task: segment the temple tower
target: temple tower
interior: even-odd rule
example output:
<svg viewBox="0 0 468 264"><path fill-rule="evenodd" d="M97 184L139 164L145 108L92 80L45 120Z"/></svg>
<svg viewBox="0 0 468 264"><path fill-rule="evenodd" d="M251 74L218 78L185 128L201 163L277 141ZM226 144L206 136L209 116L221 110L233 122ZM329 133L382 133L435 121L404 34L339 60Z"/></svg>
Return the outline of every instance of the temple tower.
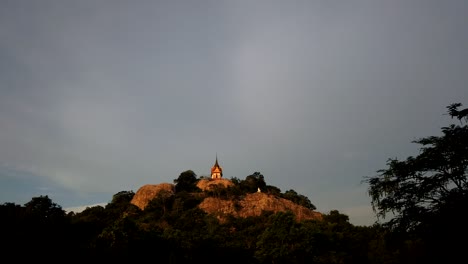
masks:
<svg viewBox="0 0 468 264"><path fill-rule="evenodd" d="M211 178L214 179L221 179L223 174L222 171L222 167L218 165L217 154L216 156L216 160L214 165L211 169Z"/></svg>

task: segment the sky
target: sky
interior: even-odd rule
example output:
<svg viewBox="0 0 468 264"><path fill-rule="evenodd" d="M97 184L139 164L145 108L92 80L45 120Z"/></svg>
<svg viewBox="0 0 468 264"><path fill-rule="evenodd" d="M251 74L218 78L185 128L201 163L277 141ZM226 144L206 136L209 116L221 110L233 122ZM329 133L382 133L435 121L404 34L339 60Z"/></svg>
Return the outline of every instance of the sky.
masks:
<svg viewBox="0 0 468 264"><path fill-rule="evenodd" d="M292 189L308 198L323 213L335 210L348 215L352 224L371 226L376 220L363 178L377 175L377 170L384 169L389 158L403 159L418 152L420 146L411 142L416 139L440 134L440 128L454 122L445 114L447 105L458 102L468 106L468 1L410 0L283 1L269 0L128 1L112 0L45 0L39 1L5 0L0 2L0 203L11 202L21 205L40 195L47 195L64 209L107 203L120 191L135 191L145 184L171 183L184 171L193 170L197 176L208 176L217 156L225 178L235 177L241 179L258 171L264 176L266 183L278 187L283 192Z"/></svg>

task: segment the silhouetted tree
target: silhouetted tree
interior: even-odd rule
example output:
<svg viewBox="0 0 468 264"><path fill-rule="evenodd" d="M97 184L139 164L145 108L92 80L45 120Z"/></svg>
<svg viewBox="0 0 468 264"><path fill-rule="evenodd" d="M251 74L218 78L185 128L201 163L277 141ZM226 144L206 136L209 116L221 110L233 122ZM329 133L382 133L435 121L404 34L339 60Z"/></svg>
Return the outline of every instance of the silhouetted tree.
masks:
<svg viewBox="0 0 468 264"><path fill-rule="evenodd" d="M135 194L133 191L121 191L113 195L111 203L116 204L122 204L120 203L126 204L130 203Z"/></svg>
<svg viewBox="0 0 468 264"><path fill-rule="evenodd" d="M377 176L366 178L365 182L369 184L369 191L372 201L372 205L378 217L383 218L389 213L395 215L385 225L401 231L408 231L419 234L427 244L429 253L441 252L444 248L448 250L462 252L467 245L465 241L454 243L452 241L458 241L457 237L465 237L468 233L468 228L460 216L460 212L468 205L468 183L467 179L468 157L468 127L465 121L463 126L463 119L467 117L466 109L461 111L457 109L462 105L458 103L448 106L448 114L460 120L461 125L452 124L447 127L442 127L442 134L438 136L433 136L422 138L412 142L421 145L420 152L416 157L410 156L405 160L392 159L388 160L386 169L379 170ZM441 253L439 261L444 258ZM430 258L434 261L434 255ZM451 254L445 258L455 255Z"/></svg>
<svg viewBox="0 0 468 264"><path fill-rule="evenodd" d="M192 170L188 170L181 173L178 178L174 180L175 188L175 193L183 191L190 192L197 192L201 190L196 186L198 180L196 175Z"/></svg>
<svg viewBox="0 0 468 264"><path fill-rule="evenodd" d="M19 245L24 250L35 256L35 260L54 260L59 257L46 253L52 248L61 252L70 253L73 247L73 242L69 235L69 220L61 206L51 200L47 195L44 196L32 197L32 199L24 205L24 215L20 226L14 232Z"/></svg>
<svg viewBox="0 0 468 264"><path fill-rule="evenodd" d="M268 184L265 188L265 192L271 194L279 196L281 195L281 191L278 187L269 185Z"/></svg>
<svg viewBox="0 0 468 264"><path fill-rule="evenodd" d="M312 210L316 210L316 206L312 204L308 197L305 196L301 194L299 194L295 191L291 189L291 190L286 191L285 193L281 195L281 197L289 200L297 204L305 207Z"/></svg>
<svg viewBox="0 0 468 264"><path fill-rule="evenodd" d="M110 224L122 217L129 214L136 214L140 212L139 208L133 204L130 203L135 194L133 191L121 191L115 194L114 194L112 199L110 203L105 206L105 210L107 223Z"/></svg>
<svg viewBox="0 0 468 264"><path fill-rule="evenodd" d="M257 192L258 188L260 188L260 190L265 191L266 185L266 181L265 183L264 176L259 172L254 172L253 174L249 175L243 180L240 183L240 187L242 191L242 192L247 193Z"/></svg>
<svg viewBox="0 0 468 264"><path fill-rule="evenodd" d="M268 222L268 226L262 234L260 235L256 244L257 248L254 256L262 263L309 263L310 261L305 261L306 259L308 243L310 239L300 223L296 222L294 214L290 212L279 212L269 217Z"/></svg>
<svg viewBox="0 0 468 264"><path fill-rule="evenodd" d="M32 198L31 201L25 204L26 214L28 214L28 217L33 218L37 221L42 221L49 222L57 220L62 220L65 216L65 211L61 207L61 206L53 202L47 195L43 196L41 196Z"/></svg>

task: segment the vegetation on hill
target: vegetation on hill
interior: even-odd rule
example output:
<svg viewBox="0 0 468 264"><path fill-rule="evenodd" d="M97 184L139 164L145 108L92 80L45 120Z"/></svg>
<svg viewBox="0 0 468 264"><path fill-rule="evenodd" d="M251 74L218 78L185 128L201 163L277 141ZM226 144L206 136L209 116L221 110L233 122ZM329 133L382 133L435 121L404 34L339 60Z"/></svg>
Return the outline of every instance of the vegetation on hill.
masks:
<svg viewBox="0 0 468 264"><path fill-rule="evenodd" d="M2 238L7 246L3 248L6 256L11 252L23 251L28 252L45 260L60 260L64 254L80 260L106 259L126 261L140 259L151 259L163 263L213 263L221 260L225 263L269 263L273 262L304 263L329 263L348 259L357 262L364 263L369 247L381 236L374 227L356 227L349 223L347 216L333 210L325 220L296 221L292 212L266 212L254 217L233 217L221 222L213 215L207 213L197 207L201 200L196 194L182 191L167 197L156 197L143 211L129 202L135 194L131 191L123 191L114 195L112 201L105 206L90 207L79 213L66 213L47 196L36 197L30 202L23 206L7 203L0 206Z"/></svg>
<svg viewBox="0 0 468 264"><path fill-rule="evenodd" d="M455 263L455 259L461 258L468 243L463 239L468 232L462 213L467 204L468 192L467 174L468 158L468 143L467 110L458 110L460 103L448 106L449 114L461 123L442 128L442 136L426 137L415 142L423 146L419 155L402 161L390 158L387 168L379 171L377 176L366 178L372 203L378 217L385 217L390 211L395 216L388 221L368 226L356 226L350 223L348 216L335 210L323 214L321 219L299 220L292 211L264 211L259 215L243 217L229 216L222 222L214 215L206 212L198 206L206 199L211 198L227 201L240 201L245 197L260 191L266 195L288 200L296 205L312 210L317 209L307 197L292 190L282 192L279 188L266 184L264 176L257 171L243 179L230 178L231 184L201 189L197 185L202 179L197 177L193 171L182 172L174 182L174 188L162 188L142 209L131 202L135 196L134 191L122 191L115 194L107 205L90 207L79 213L67 213L47 196L34 197L26 204L5 203L0 206L0 231L2 242L3 259L46 261L89 261L124 262L141 260L164 263L386 263Z"/></svg>

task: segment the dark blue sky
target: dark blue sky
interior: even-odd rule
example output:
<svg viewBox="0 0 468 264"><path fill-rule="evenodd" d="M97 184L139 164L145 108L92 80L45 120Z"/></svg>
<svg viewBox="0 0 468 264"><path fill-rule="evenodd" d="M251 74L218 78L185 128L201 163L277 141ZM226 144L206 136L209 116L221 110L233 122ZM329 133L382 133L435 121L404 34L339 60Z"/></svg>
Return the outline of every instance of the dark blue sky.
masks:
<svg viewBox="0 0 468 264"><path fill-rule="evenodd" d="M468 30L468 2L418 0L368 1L109 1L16 1L0 2L0 202L25 203L38 194L48 195L63 208L107 202L119 191L136 190L144 184L171 183L183 171L191 169L199 176L208 175L217 155L225 177L243 178L257 171L264 175L267 183L284 191L292 189L308 197L321 213L336 209L349 215L352 223L366 225L374 222L366 187L361 181L384 167L388 158L405 158L418 153L418 146L410 142L415 139L438 134L441 127L453 121L444 115L447 105L458 102L468 105Z"/></svg>

